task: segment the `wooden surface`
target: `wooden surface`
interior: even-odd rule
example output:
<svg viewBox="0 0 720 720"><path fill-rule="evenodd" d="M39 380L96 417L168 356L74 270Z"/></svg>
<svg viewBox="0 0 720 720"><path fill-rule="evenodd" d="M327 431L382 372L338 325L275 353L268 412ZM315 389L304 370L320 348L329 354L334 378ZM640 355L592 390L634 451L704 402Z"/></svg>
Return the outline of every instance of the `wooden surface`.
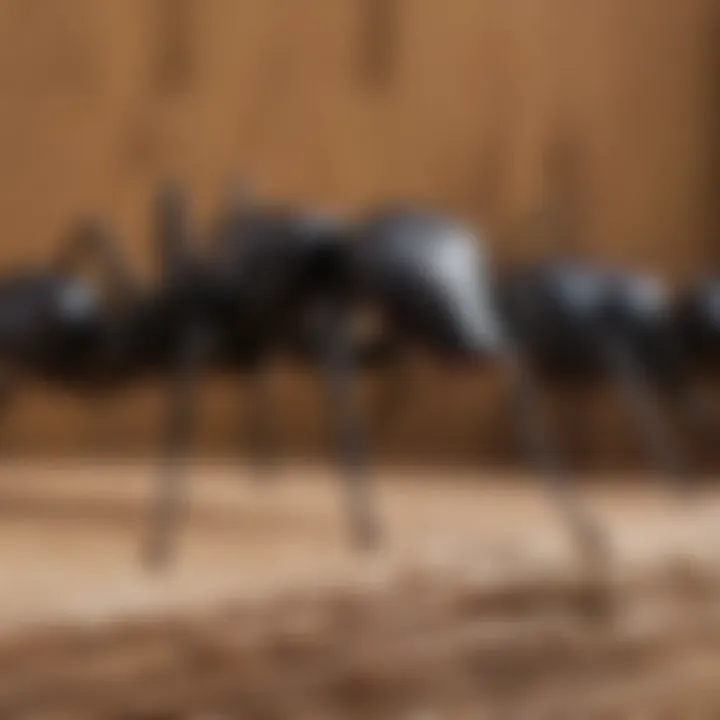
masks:
<svg viewBox="0 0 720 720"><path fill-rule="evenodd" d="M498 474L380 471L378 497L386 532L384 545L376 554L353 553L346 545L335 475L293 463L269 487L236 466L194 465L191 502L176 564L160 575L144 572L136 561L153 466L74 463L58 466L3 464L0 470L0 564L3 601L0 605L0 711L4 717L198 717L353 718L422 717L426 710L440 718L537 717L597 718L662 717L717 718L720 645L717 576L718 498L716 491L682 504L626 475L614 487L582 488L585 501L610 535L611 560L608 569L581 563L548 499L521 477Z"/></svg>

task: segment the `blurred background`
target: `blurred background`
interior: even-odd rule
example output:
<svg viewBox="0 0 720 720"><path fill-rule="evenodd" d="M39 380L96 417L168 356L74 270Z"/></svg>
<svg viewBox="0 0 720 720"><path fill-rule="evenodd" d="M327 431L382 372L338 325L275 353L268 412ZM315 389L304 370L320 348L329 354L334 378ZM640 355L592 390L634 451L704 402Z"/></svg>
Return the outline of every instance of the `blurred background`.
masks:
<svg viewBox="0 0 720 720"><path fill-rule="evenodd" d="M246 381L231 377L205 378L187 522L180 528L178 560L163 574L150 574L139 558L156 488L167 388L148 386L91 398L23 385L0 427L0 718L248 719L451 719L720 718L720 640L717 488L706 486L684 504L655 482L632 483L634 468L649 469L627 411L608 387L552 398L563 418L562 456L598 472L599 482L576 487L608 542L609 554L582 554L529 464L524 474L498 467L520 459L503 379L490 368L470 376L421 359L412 364L408 400L376 442L377 506L384 535L379 553L358 553L348 542L340 469L313 463L329 459L328 420L319 378L279 363L270 378L279 449L289 458L271 483L247 458ZM261 199L353 214L393 200L411 200L459 215L475 226L500 267L563 249L658 274L674 285L720 265L720 0L0 0L0 274L47 261L79 217L99 214L116 228L132 261L150 283L154 275L149 212L159 182L176 177L189 189L200 230L216 215L233 180L244 176ZM387 377L363 378L368 410Z"/></svg>
<svg viewBox="0 0 720 720"><path fill-rule="evenodd" d="M151 273L148 208L159 179L179 177L192 192L200 224L213 216L232 177L245 173L262 197L352 212L391 199L416 199L460 214L484 230L493 254L502 263L540 255L556 242L541 222L528 221L551 207L572 214L572 243L598 257L657 271L675 282L716 261L720 211L714 198L720 173L719 8L716 0L507 0L125 0L0 0L0 268L45 260L74 220L88 212L104 214L117 228L138 267ZM492 378L454 381L434 370L419 368L413 403L377 449L388 457L473 461L505 458L514 451L501 397ZM2 427L2 443L7 453L78 454L94 436L98 450L124 454L153 452L157 438L156 390L142 387L132 396L97 402L100 407L36 390L24 394ZM324 450L324 424L313 379L280 367L274 380L283 447L290 453L314 455ZM226 455L237 450L237 415L244 391L239 380L209 380L197 452ZM591 432L580 453L589 464L633 463L637 451L611 396L599 390L590 410ZM560 182L548 161L558 143L570 149L571 168Z"/></svg>

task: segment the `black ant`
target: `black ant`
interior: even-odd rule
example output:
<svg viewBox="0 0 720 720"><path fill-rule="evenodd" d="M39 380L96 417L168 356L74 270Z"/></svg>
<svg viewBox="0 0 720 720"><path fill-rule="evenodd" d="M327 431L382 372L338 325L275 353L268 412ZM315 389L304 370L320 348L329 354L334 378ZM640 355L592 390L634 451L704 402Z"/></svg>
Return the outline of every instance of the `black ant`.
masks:
<svg viewBox="0 0 720 720"><path fill-rule="evenodd" d="M198 379L203 371L222 368L253 375L275 354L286 353L318 368L327 381L332 425L348 483L351 525L356 542L366 547L378 542L379 532L370 503L365 435L351 386L366 359L353 333L353 319L369 306L381 313L386 330L381 345L395 349L418 345L438 355L477 362L490 358L507 361L513 369L524 418L532 417L531 391L524 363L505 332L492 300L489 270L474 233L446 215L408 207L374 211L355 222L295 209L259 206L248 202L235 203L210 232L210 246L194 253L186 200L176 187L162 192L157 205L155 236L160 253L161 271L155 285L142 289L124 262L114 239L97 224L82 227L48 270L14 276L0 286L0 350L7 367L76 389L116 389L147 375L171 378L172 389L165 441L165 470L154 506L147 559L158 564L169 557L170 540L182 506L184 475L177 464L193 430ZM594 534L559 476L554 485L577 532L586 542ZM73 268L93 254L99 260L109 284L104 293L77 277ZM539 423L528 422L529 438L538 438Z"/></svg>

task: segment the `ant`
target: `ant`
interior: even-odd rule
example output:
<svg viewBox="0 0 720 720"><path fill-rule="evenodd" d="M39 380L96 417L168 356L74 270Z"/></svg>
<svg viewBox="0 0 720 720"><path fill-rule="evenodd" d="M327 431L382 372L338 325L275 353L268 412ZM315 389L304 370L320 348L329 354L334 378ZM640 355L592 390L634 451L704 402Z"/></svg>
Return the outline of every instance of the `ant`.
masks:
<svg viewBox="0 0 720 720"><path fill-rule="evenodd" d="M378 209L353 222L320 213L234 202L209 233L211 243L204 254L193 251L186 197L176 186L161 191L156 207L155 235L162 268L156 285L142 289L122 258L116 241L99 224L83 226L47 270L13 276L0 285L0 350L6 366L76 390L118 389L147 375L170 378L172 386L165 437L164 470L153 507L146 559L155 566L167 561L184 496L184 476L178 465L193 429L198 381L202 372L222 368L254 376L276 353L287 353L319 369L327 382L332 424L347 482L351 528L356 542L366 548L377 543L379 532L370 501L365 434L353 392L353 380L372 352L363 353L353 333L353 319L369 306L380 311L386 327L385 347L421 346L437 355L471 361L508 360L515 371L519 393L529 416L527 377L520 358L505 335L491 299L489 269L475 234L453 219L438 213L410 207ZM594 532L562 482L556 477L554 487L578 535L587 540ZM75 276L73 268L95 255L109 283L105 293L97 293L92 284ZM538 436L535 422L529 435Z"/></svg>
<svg viewBox="0 0 720 720"><path fill-rule="evenodd" d="M546 185L551 192L543 206L541 216L532 222L533 229L549 233L548 244L557 248L542 260L526 263L507 272L498 289L503 312L526 357L541 378L552 385L580 389L607 378L616 383L632 414L647 452L674 482L683 477L686 469L656 402L656 393L674 373L678 362L679 344L674 322L672 293L661 279L651 274L618 269L579 252L576 245L582 236L579 189L581 184L578 149L566 133L555 137L546 159Z"/></svg>
<svg viewBox="0 0 720 720"><path fill-rule="evenodd" d="M684 476L684 467L655 401L653 390L664 381L676 361L677 347L673 331L671 297L659 279L648 275L619 272L582 259L565 256L518 270L507 279L502 289L505 313L528 358L540 376L550 385L580 389L608 376L616 382L640 430L647 451L673 481Z"/></svg>
<svg viewBox="0 0 720 720"><path fill-rule="evenodd" d="M326 323L316 323L318 346L328 348L328 366L338 391L337 426L347 428L347 467L360 478L358 463L365 463L365 443L341 421L354 376L369 365L400 365L403 357L413 348L447 361L463 363L471 367L481 367L489 363L500 364L509 369L524 441L545 465L543 473L584 550L597 554L601 543L599 531L582 510L562 474L547 462L547 440L534 397L534 381L520 349L511 337L495 303L491 263L485 252L483 238L459 221L441 213L410 206L377 208L351 222L335 226L324 243L315 244L314 276L308 290L324 301ZM264 254L268 268L285 265L275 244L257 240L259 251L238 224L236 251ZM380 318L379 336L366 346L352 337L353 319L367 310ZM284 235L284 241L294 247L298 243ZM283 252L291 254L299 250L285 247Z"/></svg>
<svg viewBox="0 0 720 720"><path fill-rule="evenodd" d="M227 300L206 281L206 266L188 258L187 236L182 197L170 186L159 195L156 211L156 238L161 255L162 271L156 287L143 288L125 261L116 240L99 221L82 221L71 233L47 268L17 272L0 282L0 358L10 377L31 376L77 393L116 392L145 377L170 377L174 383L165 440L167 476L177 476L177 460L189 432L191 412L189 403L197 367L224 351L223 303ZM165 493L155 513L158 525L168 524L177 502L175 494ZM80 268L91 260L101 269L99 285L80 273ZM156 540L149 555L159 558L164 552ZM13 387L8 383L4 399L6 408Z"/></svg>

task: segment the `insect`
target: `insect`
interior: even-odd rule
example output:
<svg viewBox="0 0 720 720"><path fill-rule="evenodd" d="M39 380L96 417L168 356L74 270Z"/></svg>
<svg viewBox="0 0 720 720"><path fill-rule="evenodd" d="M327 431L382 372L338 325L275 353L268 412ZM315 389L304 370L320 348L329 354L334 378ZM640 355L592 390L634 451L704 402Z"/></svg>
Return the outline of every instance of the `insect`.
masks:
<svg viewBox="0 0 720 720"><path fill-rule="evenodd" d="M513 403L517 409L522 441L542 465L542 475L560 506L583 552L594 557L602 550L602 534L581 505L564 477L551 462L548 437L535 400L535 379L496 303L493 269L483 237L455 219L439 213L411 207L376 210L359 221L353 230L350 262L356 310L369 302L382 316L384 331L384 351L375 362L402 364L405 354L415 348L446 361L463 364L473 370L492 364L504 366L508 371Z"/></svg>
<svg viewBox="0 0 720 720"><path fill-rule="evenodd" d="M507 338L490 296L491 281L488 262L473 231L444 214L407 206L376 209L350 221L326 213L260 204L243 197L226 209L210 232L208 263L214 286L225 288L226 297L235 297L223 360L238 369L259 371L271 356L284 353L317 371L325 380L331 424L346 486L351 535L358 546L373 547L380 541L380 531L371 498L367 429L352 386L365 367L396 363L410 348L419 348L443 358L476 366L488 361L502 361L512 368L517 398L523 407L525 438L540 453L542 426L531 419L534 407L527 372ZM561 477L549 471L551 485L584 547L599 546L599 534ZM379 333L369 343L355 334L356 319L369 310L381 319ZM177 496L177 476L168 476L164 497ZM166 500L157 507L174 505ZM168 527L163 521L154 527Z"/></svg>
<svg viewBox="0 0 720 720"><path fill-rule="evenodd" d="M682 460L657 403L657 387L674 361L676 349L671 314L671 298L660 281L650 276L619 272L582 259L566 257L558 260L548 260L517 271L506 282L502 289L506 316L525 354L543 380L551 385L583 389L607 377L616 383L632 414L647 452L673 482L684 476Z"/></svg>
<svg viewBox="0 0 720 720"><path fill-rule="evenodd" d="M537 463L542 478L561 509L583 553L595 561L604 551L603 533L581 504L556 460L553 445L537 396L537 379L515 327L506 318L498 298L498 284L483 238L447 218L411 213L387 217L387 236L373 231L374 240L383 248L371 269L367 281L371 287L384 277L385 267L392 267L392 253L403 251L413 260L395 277L389 274L382 302L390 308L388 330L395 343L395 357L386 361L401 363L406 350L415 343L427 352L445 359L462 359L469 367L481 368L488 364L500 365L507 370L510 394L521 442ZM420 239L427 232L425 251ZM430 287L421 283L430 279ZM391 254L387 260L382 253Z"/></svg>
<svg viewBox="0 0 720 720"><path fill-rule="evenodd" d="M187 199L178 188L168 187L157 200L154 238L160 261L160 273L151 287L142 287L123 259L117 242L100 225L86 226L74 235L47 271L13 276L0 289L0 351L7 366L74 389L118 389L148 374L172 380L165 434L163 470L153 505L145 558L155 566L167 562L183 505L186 476L179 464L193 430L201 374L221 367L255 379L270 357L284 353L316 368L326 381L331 423L346 482L350 525L354 540L365 548L378 543L379 529L371 501L365 428L352 386L363 364L383 362L400 350L416 345L443 357L478 362L494 359L511 362L519 396L529 414L527 377L492 305L488 263L474 234L455 220L438 213L409 207L376 210L350 222L322 213L243 202L232 203L208 234L208 243L201 248L191 227ZM378 347L366 348L353 334L353 320L369 306L380 313L385 327ZM593 534L590 523L559 477L552 484L577 534L587 543ZM106 284L100 289L75 274L74 268L93 257L101 266ZM538 423L529 423L529 437L537 439Z"/></svg>
<svg viewBox="0 0 720 720"><path fill-rule="evenodd" d="M168 183L157 196L153 237L159 261L159 274L151 286L143 287L125 261L119 244L100 223L84 224L63 246L48 270L15 274L0 285L0 358L9 371L33 375L76 392L117 391L146 376L170 380L170 392L163 444L163 463L144 551L145 560L154 568L170 561L174 535L184 504L186 475L181 462L194 430L200 380L204 373L222 369L258 382L269 359L283 353L314 365L327 380L332 425L347 472L351 527L357 544L371 546L378 537L363 471L362 433L357 430L347 380L350 371L344 320L347 281L344 264L336 258L338 223L323 214L283 208L262 208L240 203L229 208L209 234L206 246L192 227L189 203L181 188ZM79 272L90 259L100 266L102 282L96 285ZM261 401L254 408L259 417L263 409Z"/></svg>
<svg viewBox="0 0 720 720"><path fill-rule="evenodd" d="M216 361L223 351L223 295L208 281L205 264L190 259L183 198L170 186L160 193L156 208L155 238L161 259L161 271L155 285L144 288L123 257L119 244L100 221L82 221L62 244L56 256L45 268L17 272L0 281L0 360L6 372L5 410L22 377L28 375L77 393L116 392L145 377L168 377L173 383L165 441L165 475L178 476L178 458L187 436L189 423L189 388L195 368ZM170 521L175 495L163 498L162 509L155 512L155 522L160 526ZM85 271L88 263L95 265L99 276L93 281ZM153 547L148 555L160 556L163 552Z"/></svg>
<svg viewBox="0 0 720 720"><path fill-rule="evenodd" d="M661 411L659 392L678 361L679 345L673 319L673 296L661 279L651 274L620 269L595 259L581 247L583 236L581 148L567 128L563 128L550 141L545 159L545 197L541 203L541 212L528 223L530 234L543 240L544 258L527 261L506 271L498 284L498 297L505 317L528 363L532 365L539 380L557 387L578 391L586 390L608 379L616 385L629 410L647 453L676 487L681 487L687 467Z"/></svg>

